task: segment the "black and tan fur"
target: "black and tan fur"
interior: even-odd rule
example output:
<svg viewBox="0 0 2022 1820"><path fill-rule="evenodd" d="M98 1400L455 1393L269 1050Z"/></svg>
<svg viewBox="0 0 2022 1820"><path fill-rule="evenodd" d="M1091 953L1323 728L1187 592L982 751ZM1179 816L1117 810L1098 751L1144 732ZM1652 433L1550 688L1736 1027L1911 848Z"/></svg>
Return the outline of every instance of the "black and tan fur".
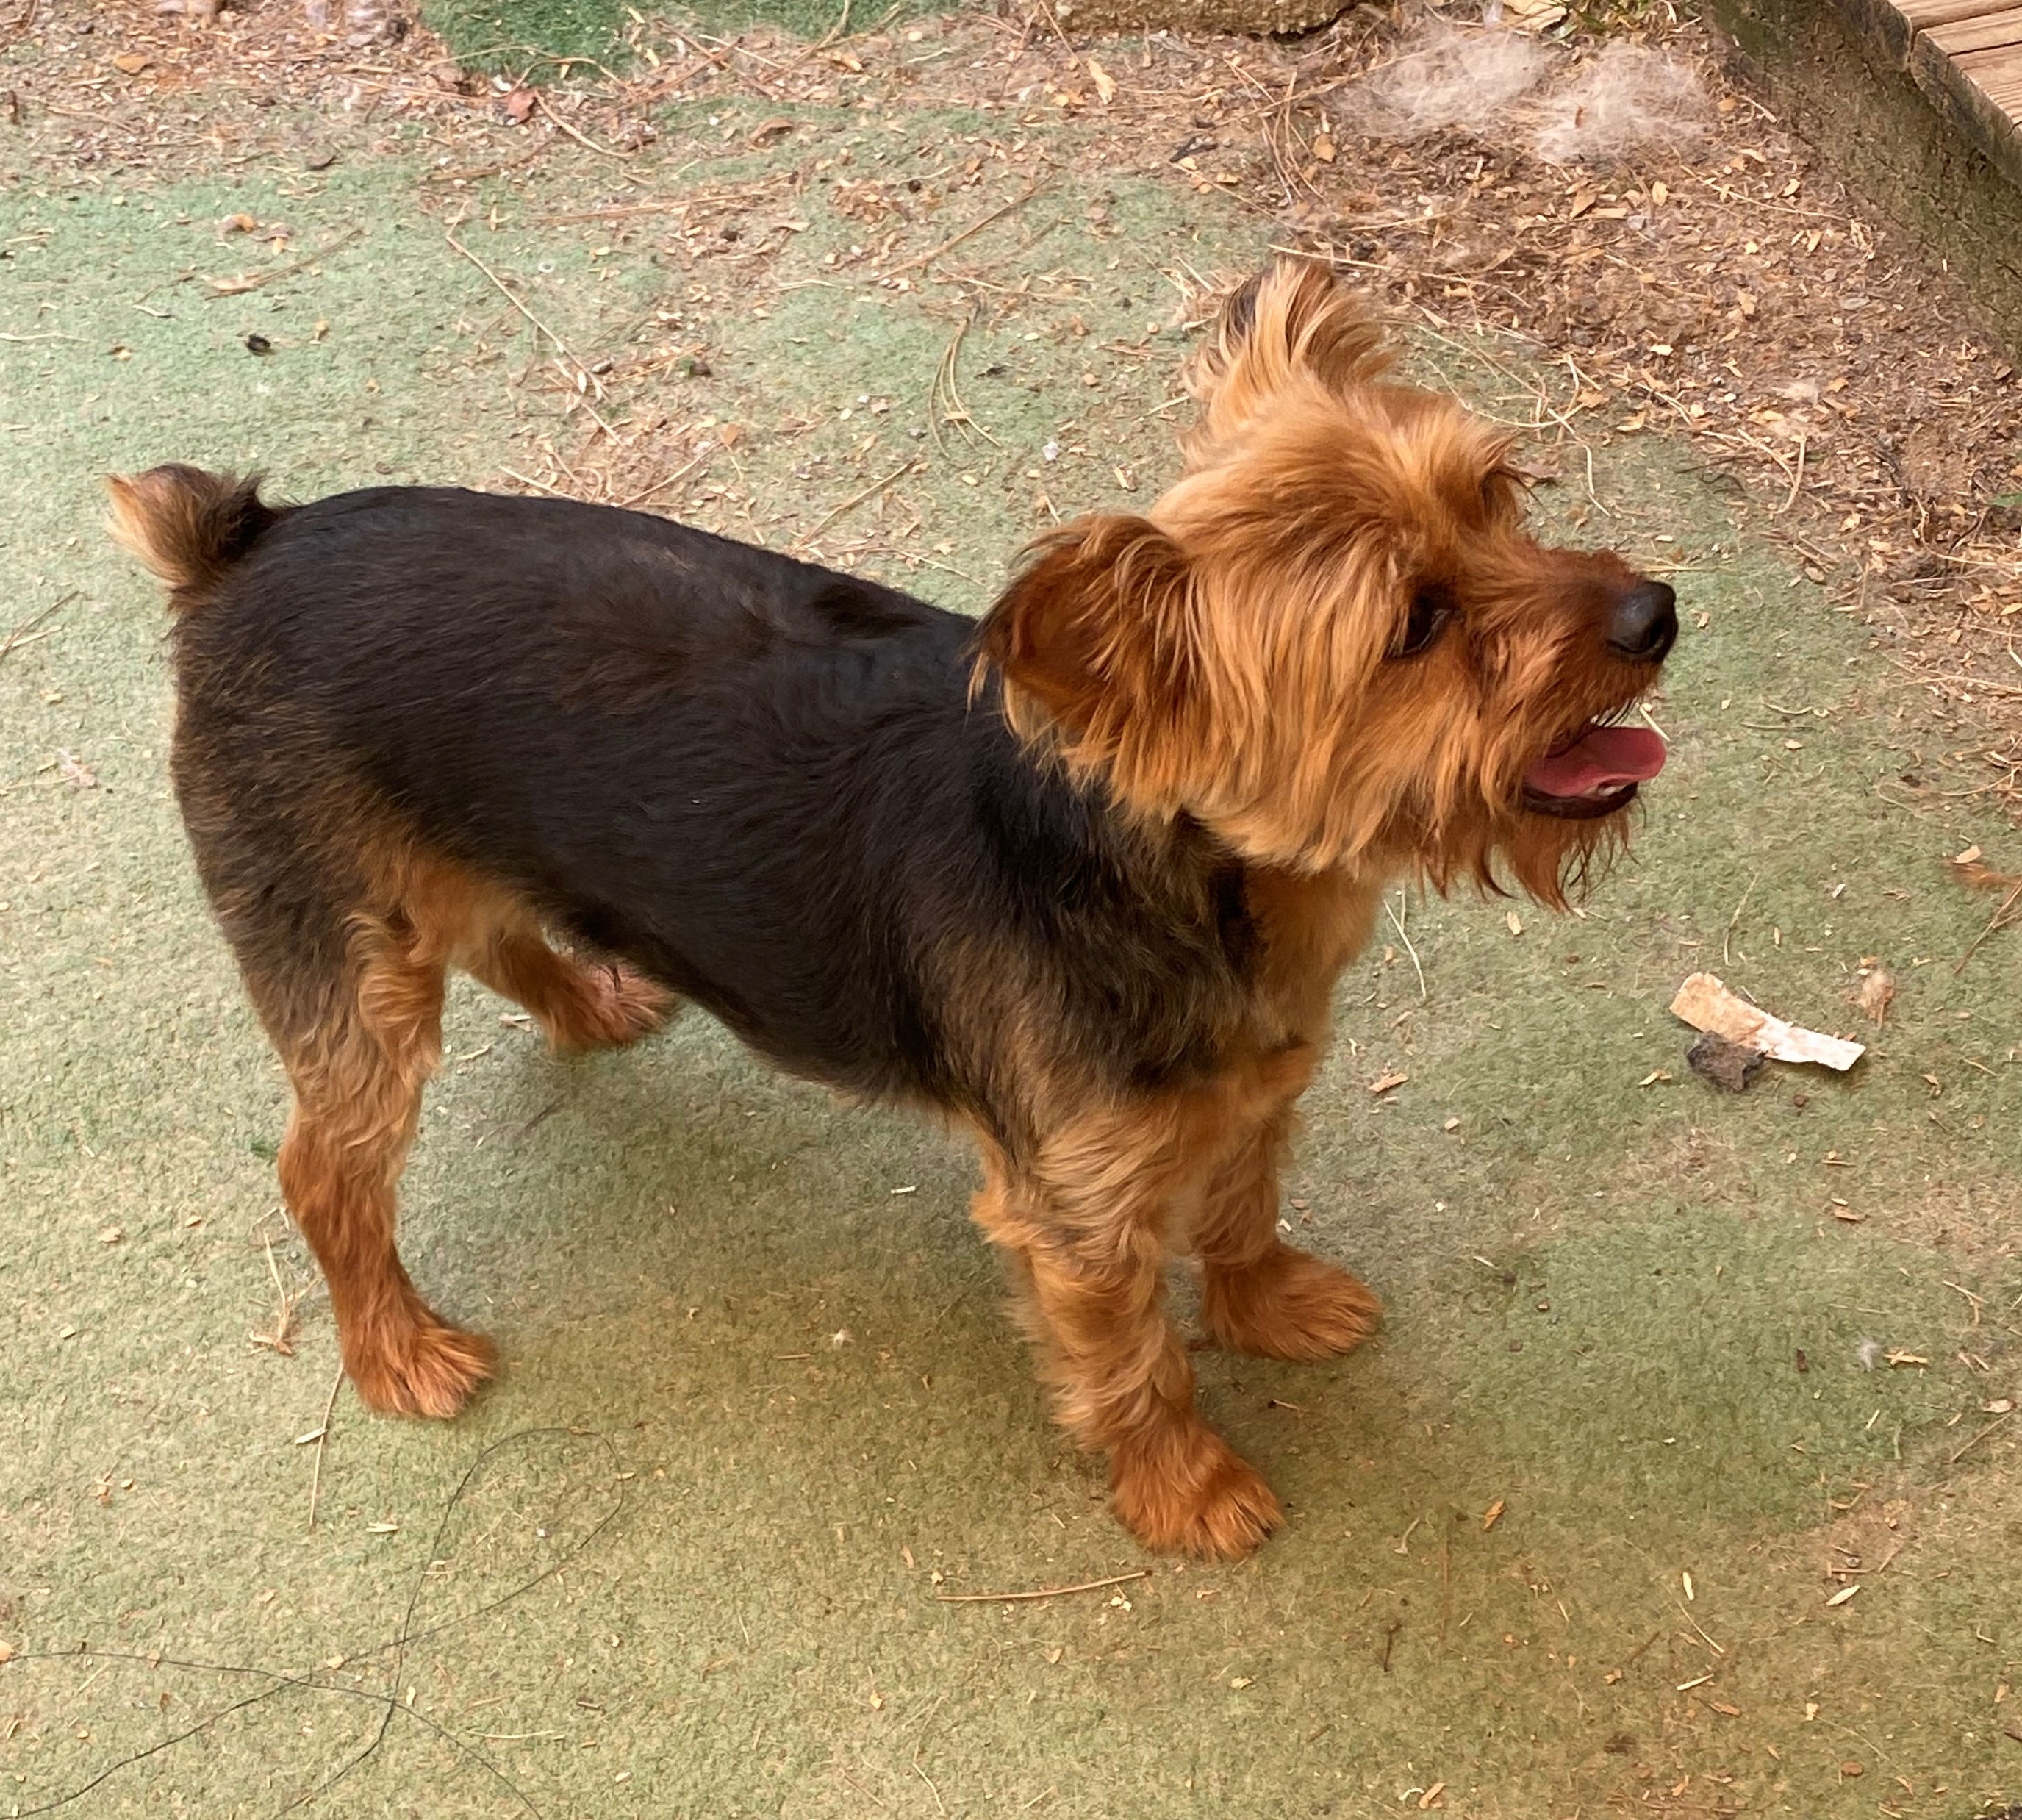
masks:
<svg viewBox="0 0 2022 1820"><path fill-rule="evenodd" d="M651 517L560 501L381 488L283 509L248 484L172 466L112 483L115 528L171 586L179 707L173 773L204 883L296 1093L279 1166L286 1198L327 1275L348 1370L376 1408L447 1416L493 1368L491 1347L435 1314L408 1281L395 1246L396 1187L439 1048L445 969L458 966L531 1010L561 1048L632 1042L691 999L778 1065L865 1099L913 1103L969 1128L984 1160L976 1217L1013 1262L1022 1312L1068 1428L1110 1458L1119 1517L1152 1546L1240 1555L1277 1520L1272 1493L1195 1413L1188 1352L1162 1309L1168 1260L1195 1257L1212 1339L1271 1357L1318 1359L1366 1336L1378 1303L1352 1275L1279 1241L1276 1168L1327 1035L1330 989L1394 878L1509 875L1550 901L1619 828L1619 812L1579 820L1526 807L1524 768L1648 686L1670 634L1624 659L1610 627L1656 591L1611 555L1542 549L1524 536L1502 439L1447 400L1389 382L1374 330L1323 271L1283 264L1238 294L1197 376L1204 408L1181 480L1143 517L1082 520L1042 543L980 626L889 590Z"/></svg>

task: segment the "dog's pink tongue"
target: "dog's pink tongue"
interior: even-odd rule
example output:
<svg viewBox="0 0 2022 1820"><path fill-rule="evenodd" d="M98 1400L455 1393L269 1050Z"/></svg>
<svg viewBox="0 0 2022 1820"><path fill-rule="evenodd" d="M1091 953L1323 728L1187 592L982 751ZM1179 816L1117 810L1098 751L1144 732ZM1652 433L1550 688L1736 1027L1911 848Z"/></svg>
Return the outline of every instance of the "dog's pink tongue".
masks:
<svg viewBox="0 0 2022 1820"><path fill-rule="evenodd" d="M1525 783L1546 795L1569 798L1590 796L1656 777L1666 761L1664 741L1652 730L1626 726L1592 727L1572 745L1538 762L1526 770Z"/></svg>

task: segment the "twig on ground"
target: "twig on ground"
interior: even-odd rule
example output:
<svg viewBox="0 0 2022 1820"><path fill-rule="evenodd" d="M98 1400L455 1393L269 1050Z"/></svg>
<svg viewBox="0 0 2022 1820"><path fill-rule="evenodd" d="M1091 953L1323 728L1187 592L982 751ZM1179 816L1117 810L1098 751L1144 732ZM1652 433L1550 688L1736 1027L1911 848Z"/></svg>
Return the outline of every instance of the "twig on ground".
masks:
<svg viewBox="0 0 2022 1820"><path fill-rule="evenodd" d="M254 1346L268 1348L284 1357L293 1356L290 1334L294 1314L300 1295L289 1292L282 1282L270 1236L261 1234L267 1265L279 1301L274 1329L271 1334L254 1334L250 1341Z"/></svg>
<svg viewBox="0 0 2022 1820"><path fill-rule="evenodd" d="M1429 1002L1429 993L1418 955L1407 932L1400 912L1391 909L1386 893L1384 901L1385 911L1411 958L1418 978L1422 1003ZM1400 910L1403 909L1406 905L1405 894L1400 890L1399 897Z"/></svg>
<svg viewBox="0 0 2022 1820"><path fill-rule="evenodd" d="M1151 1577L1152 1570L1142 1569L1121 1574L1068 1586L1003 1592L936 1594L936 1602L948 1603L1009 1603L1037 1600L1099 1590Z"/></svg>
<svg viewBox="0 0 2022 1820"><path fill-rule="evenodd" d="M275 280L305 269L363 237L363 228L353 228L324 247L287 265L226 280L205 277L204 283L210 287L211 298L242 295L261 288Z"/></svg>
<svg viewBox="0 0 2022 1820"><path fill-rule="evenodd" d="M81 590L73 589L47 606L20 622L0 641L0 660L16 649L49 634L49 631L38 631L35 630L64 605L78 597Z"/></svg>
<svg viewBox="0 0 2022 1820"><path fill-rule="evenodd" d="M634 154L599 145L568 122L551 107L539 91L535 90L535 103L545 116L560 130L597 155L622 163L630 159Z"/></svg>
<svg viewBox="0 0 2022 1820"><path fill-rule="evenodd" d="M2018 883L2006 895L1992 917L1970 945L1954 969L1954 977L1958 978L1978 948L1987 939L2010 920L2010 913L2022 894L2022 883Z"/></svg>
<svg viewBox="0 0 2022 1820"><path fill-rule="evenodd" d="M950 250L1033 199L1045 187L1044 180L1035 180L1020 195L985 214L929 253L911 258L888 269L881 276L889 278L918 267L923 269Z"/></svg>
<svg viewBox="0 0 2022 1820"><path fill-rule="evenodd" d="M1732 966L1730 944L1732 936L1759 879L1759 872L1752 876L1729 921L1723 936L1723 966Z"/></svg>
<svg viewBox="0 0 2022 1820"><path fill-rule="evenodd" d="M641 492L618 503L622 509L633 509L653 495L686 477L706 462L707 454L696 455L681 468L662 477Z"/></svg>
<svg viewBox="0 0 2022 1820"><path fill-rule="evenodd" d="M825 530L852 510L885 490L914 469L918 458L911 455L890 473L834 508L808 532L796 537L791 547L797 550L805 548Z"/></svg>
<svg viewBox="0 0 2022 1820"><path fill-rule="evenodd" d="M340 1360L332 1381L323 1413L315 1434L315 1453L307 1527L312 1533L316 1527L319 1493L321 1470L335 1402L345 1378L345 1368Z"/></svg>
<svg viewBox="0 0 2022 1820"><path fill-rule="evenodd" d="M457 239L453 231L445 229L445 237L449 246L475 266L533 327L551 342L557 349L586 373L586 365L577 356L562 338L529 309L483 261L480 259Z"/></svg>
<svg viewBox="0 0 2022 1820"><path fill-rule="evenodd" d="M2011 1419L2013 1412L2001 1414L1951 1454L1947 1459L1947 1465L1956 1464L1963 1456Z"/></svg>

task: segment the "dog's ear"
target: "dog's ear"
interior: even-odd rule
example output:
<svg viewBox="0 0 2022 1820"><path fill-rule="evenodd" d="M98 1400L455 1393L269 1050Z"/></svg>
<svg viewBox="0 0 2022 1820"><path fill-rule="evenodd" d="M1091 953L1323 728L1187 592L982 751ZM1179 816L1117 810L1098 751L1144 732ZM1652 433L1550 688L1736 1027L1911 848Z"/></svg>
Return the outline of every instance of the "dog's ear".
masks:
<svg viewBox="0 0 2022 1820"><path fill-rule="evenodd" d="M1210 434L1224 434L1262 413L1274 397L1298 381L1316 382L1328 391L1343 395L1382 375L1393 361L1379 324L1363 299L1315 260L1280 258L1232 293L1223 305L1209 340L1189 369L1188 387L1203 404Z"/></svg>
<svg viewBox="0 0 2022 1820"><path fill-rule="evenodd" d="M1018 729L1029 736L1053 729L1071 757L1100 762L1154 729L1172 729L1185 711L1195 667L1190 634L1192 572L1186 555L1166 533L1142 517L1097 515L1071 523L1034 546L1026 564L982 622L979 649L1005 679L1006 711Z"/></svg>

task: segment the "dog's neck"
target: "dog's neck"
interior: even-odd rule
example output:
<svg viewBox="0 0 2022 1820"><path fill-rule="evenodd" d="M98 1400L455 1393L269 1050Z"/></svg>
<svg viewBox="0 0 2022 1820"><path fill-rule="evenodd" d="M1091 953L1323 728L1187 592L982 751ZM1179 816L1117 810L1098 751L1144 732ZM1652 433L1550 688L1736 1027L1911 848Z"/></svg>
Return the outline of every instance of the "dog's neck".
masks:
<svg viewBox="0 0 2022 1820"><path fill-rule="evenodd" d="M1263 997L1292 1029L1316 1035L1325 1027L1333 986L1341 970L1367 943L1372 932L1385 880L1373 875L1331 871L1315 874L1254 864L1246 870L1246 899L1262 941L1258 985Z"/></svg>

